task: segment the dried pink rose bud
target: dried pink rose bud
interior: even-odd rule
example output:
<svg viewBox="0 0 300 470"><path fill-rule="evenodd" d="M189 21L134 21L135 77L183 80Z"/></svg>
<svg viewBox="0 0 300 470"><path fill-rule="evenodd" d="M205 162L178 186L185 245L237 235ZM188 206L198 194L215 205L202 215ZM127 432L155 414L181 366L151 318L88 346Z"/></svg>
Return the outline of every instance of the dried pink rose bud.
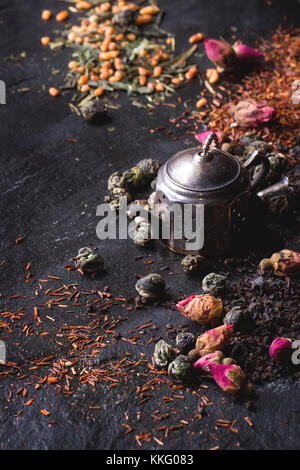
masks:
<svg viewBox="0 0 300 470"><path fill-rule="evenodd" d="M226 345L230 338L234 330L234 325L222 325L222 326L206 331L205 333L199 336L196 341L196 348L199 352L202 357L207 354L222 350L222 348Z"/></svg>
<svg viewBox="0 0 300 470"><path fill-rule="evenodd" d="M207 131L197 134L196 136L199 141L203 144L204 144L206 140L208 135L212 132L214 132L214 135L215 133L218 139L218 142L221 143L222 141L222 137L220 132L218 131L213 131L209 130L211 131Z"/></svg>
<svg viewBox="0 0 300 470"><path fill-rule="evenodd" d="M208 354L200 358L193 364L193 368L202 373L206 374L210 374L209 365L210 364L220 364L223 358L224 357L222 352L220 351L216 351L216 352Z"/></svg>
<svg viewBox="0 0 300 470"><path fill-rule="evenodd" d="M227 69L231 69L235 67L236 61L236 56L231 46L226 41L222 40L209 39L205 38L204 42L206 53L209 59L218 67L220 71Z"/></svg>
<svg viewBox="0 0 300 470"><path fill-rule="evenodd" d="M209 369L214 379L219 386L223 391L232 395L236 395L240 393L244 389L246 377L242 370L238 365L234 364L227 365L221 364L209 364Z"/></svg>
<svg viewBox="0 0 300 470"><path fill-rule="evenodd" d="M292 343L291 339L288 338L278 337L272 343L269 350L270 355L271 359L275 362L285 362L289 361L292 353Z"/></svg>
<svg viewBox="0 0 300 470"><path fill-rule="evenodd" d="M193 295L179 302L176 307L182 314L192 320L202 324L206 324L215 325L221 317L223 312L223 307L222 300L213 296L209 294L204 294L202 295Z"/></svg>
<svg viewBox="0 0 300 470"><path fill-rule="evenodd" d="M240 63L255 63L259 61L264 57L262 53L244 44L240 41L237 41L232 47Z"/></svg>
<svg viewBox="0 0 300 470"><path fill-rule="evenodd" d="M275 112L274 108L270 107L262 102L256 102L250 99L241 101L238 104L231 107L230 111L234 118L237 123L244 127L252 127L256 128L260 124L269 122L274 116Z"/></svg>

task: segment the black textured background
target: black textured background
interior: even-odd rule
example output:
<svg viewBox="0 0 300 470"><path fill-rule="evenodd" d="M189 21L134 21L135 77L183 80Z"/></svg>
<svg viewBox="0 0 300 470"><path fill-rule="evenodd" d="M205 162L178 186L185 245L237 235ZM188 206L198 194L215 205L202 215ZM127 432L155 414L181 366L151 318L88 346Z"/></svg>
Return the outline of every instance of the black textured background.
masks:
<svg viewBox="0 0 300 470"><path fill-rule="evenodd" d="M24 267L31 260L33 278L44 278L49 274L61 275L66 282L79 279L77 273L66 273L62 266L82 246L96 243L105 260L108 273L101 279L80 278L81 287L89 290L109 285L112 292L119 295L135 295L135 273L147 274L166 264L172 265L176 275L163 274L172 293L191 292L199 287L199 280L187 280L173 254L161 249L151 253L156 263L145 267L142 262L132 263L133 256L142 252L129 241L100 242L96 236L96 205L101 203L106 192L106 181L112 170L125 169L144 157L160 158L163 162L176 151L186 147L186 141L173 141L164 134L151 136L149 129L162 125L168 118L177 116L183 108L159 107L151 116L143 109L132 107L126 95L121 96L122 110L110 112L102 126L91 126L70 112L67 97L52 98L41 88L62 85L63 74L50 75L52 70L64 68L70 54L68 49L57 55L40 45L40 36L53 35L54 21L46 23L40 20L40 13L45 7L57 12L68 4L47 0L0 0L0 78L7 83L7 104L0 107L1 170L0 174L1 258L7 260L0 272L1 310L17 308L23 304L30 319L35 300L32 296L33 285L24 283ZM18 419L14 416L25 404L21 397L7 403L7 398L13 378L2 379L0 383L0 449L138 449L134 435L143 429L150 432L154 423L149 415L166 391L162 390L141 408L142 420L136 422L135 388L144 381L134 375L124 388L109 391L100 384L94 388L81 387L72 398L65 398L48 388L37 393L34 406L26 407ZM205 393L215 404L203 420L171 435L164 445L168 449L198 449L218 446L222 449L299 449L299 388L283 380L257 388L259 399L255 411L247 411L244 404L229 400L227 406L221 405L222 391L211 385ZM272 0L272 7L262 0L239 1L163 0L159 3L167 12L162 27L176 34L178 51L186 46L186 40L193 32L202 31L211 38L221 36L230 40L233 34L253 45L259 36L267 34L280 24L289 25L299 17L299 1ZM19 363L52 354L59 358L61 353L56 343L33 336L25 341L23 336L22 343L16 346L12 337L8 342L8 360ZM178 314L157 307L146 311L133 311L120 330L122 334L151 317L158 328L158 334L165 338L165 326L168 321L177 327L182 321ZM124 352L129 350L138 358L141 350L150 356L153 347L127 345L117 341L101 359L121 359ZM190 394L175 404L181 413L171 425L196 413L197 399ZM215 432L214 425L216 418L237 419L238 436L226 430L219 430L217 443L208 435ZM183 99L192 98L200 87L195 81L179 92ZM123 426L125 410L135 431L126 437ZM40 413L41 408L49 409L56 424L51 427ZM17 54L27 51L27 57L17 63L5 59L11 54ZM16 293L28 295L27 299L8 303L7 297ZM88 410L89 404L102 404L103 410L94 412ZM155 441L143 444L144 449L160 448ZM73 322L87 322L86 313L82 312ZM248 415L254 422L253 429L243 420ZM201 70L209 63L204 59L198 62ZM24 242L16 246L15 239L23 235ZM17 92L22 87L30 87L29 93ZM77 144L67 142L68 138L78 138ZM107 132L110 125L118 129L114 132ZM35 392L28 386L30 397ZM195 435L187 434L188 429L193 430Z"/></svg>

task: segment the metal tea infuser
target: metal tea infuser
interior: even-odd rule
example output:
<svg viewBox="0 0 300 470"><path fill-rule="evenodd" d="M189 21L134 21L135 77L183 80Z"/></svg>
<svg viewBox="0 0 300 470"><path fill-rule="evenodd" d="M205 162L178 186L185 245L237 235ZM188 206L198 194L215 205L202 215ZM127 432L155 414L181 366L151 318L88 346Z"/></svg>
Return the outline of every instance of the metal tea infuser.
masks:
<svg viewBox="0 0 300 470"><path fill-rule="evenodd" d="M263 190L261 188L270 169L270 163L267 157L255 151L242 166L238 158L218 148L218 140L216 134L211 132L208 136L202 148L193 148L178 152L169 159L160 169L157 177L155 203L155 212L162 221L167 220L170 225L170 238L163 241L169 249L175 252L185 254L195 254L216 255L228 252L231 246L233 235L240 230L246 220L250 202L253 194L262 199L287 191L289 185L287 177L283 181ZM183 237L177 240L174 236L174 218L170 208L175 204L195 206L202 203L204 210L204 246L199 250L187 250L186 245L188 240ZM250 174L249 167L260 166L253 179Z"/></svg>

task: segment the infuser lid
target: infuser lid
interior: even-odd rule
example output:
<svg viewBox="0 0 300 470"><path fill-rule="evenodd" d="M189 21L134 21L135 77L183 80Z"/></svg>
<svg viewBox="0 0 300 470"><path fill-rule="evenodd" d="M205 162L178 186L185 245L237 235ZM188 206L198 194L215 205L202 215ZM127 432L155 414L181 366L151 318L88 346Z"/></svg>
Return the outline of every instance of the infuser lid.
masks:
<svg viewBox="0 0 300 470"><path fill-rule="evenodd" d="M240 173L240 164L232 155L217 148L217 136L212 131L208 136L202 149L196 148L188 149L178 153L172 157L167 163L166 172L171 181L183 188L193 191L210 191L220 189L233 183L238 177Z"/></svg>

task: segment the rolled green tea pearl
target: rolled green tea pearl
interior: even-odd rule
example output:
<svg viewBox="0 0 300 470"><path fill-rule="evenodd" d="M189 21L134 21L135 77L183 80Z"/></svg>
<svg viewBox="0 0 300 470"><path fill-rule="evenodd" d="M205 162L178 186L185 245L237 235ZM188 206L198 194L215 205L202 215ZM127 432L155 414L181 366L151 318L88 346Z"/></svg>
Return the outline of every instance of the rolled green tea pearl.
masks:
<svg viewBox="0 0 300 470"><path fill-rule="evenodd" d="M120 185L124 188L135 188L143 186L145 183L145 177L143 172L140 168L136 166L124 172L121 179Z"/></svg>
<svg viewBox="0 0 300 470"><path fill-rule="evenodd" d="M122 10L113 15L115 16L113 16L112 20L113 24L125 29L134 22L134 12L131 10Z"/></svg>
<svg viewBox="0 0 300 470"><path fill-rule="evenodd" d="M235 332L236 331L245 331L251 328L254 324L254 320L251 314L246 310L239 306L236 306L231 309L225 316L223 320L223 323L229 325L234 325Z"/></svg>
<svg viewBox="0 0 300 470"><path fill-rule="evenodd" d="M287 166L287 158L281 153L270 153L272 154L268 154L268 159L270 163L270 168L269 172L267 176L268 180L273 181L278 178L279 178Z"/></svg>
<svg viewBox="0 0 300 470"><path fill-rule="evenodd" d="M94 272L102 269L103 267L103 260L101 256L90 248L88 247L83 247L85 248L80 248L78 252L78 255L74 258L73 259L77 268L81 269L83 271L90 272Z"/></svg>
<svg viewBox="0 0 300 470"><path fill-rule="evenodd" d="M163 340L161 338L156 344L154 350L152 361L154 366L160 369L167 367L170 362L175 358L175 352L172 346L167 343Z"/></svg>
<svg viewBox="0 0 300 470"><path fill-rule="evenodd" d="M140 295L145 298L156 299L162 298L165 293L165 282L163 278L158 274L152 273L138 280L135 286L139 294Z"/></svg>
<svg viewBox="0 0 300 470"><path fill-rule="evenodd" d="M177 382L184 383L189 383L191 379L192 369L192 367L189 361L187 356L182 355L178 355L175 360L170 363L168 367L168 374L169 378Z"/></svg>
<svg viewBox="0 0 300 470"><path fill-rule="evenodd" d="M202 256L198 255L187 255L182 259L181 264L183 268L184 271L187 272L191 273L200 271L202 266L203 266L203 262L204 258Z"/></svg>
<svg viewBox="0 0 300 470"><path fill-rule="evenodd" d="M204 278L202 282L202 288L205 293L208 293L215 296L218 296L224 293L227 289L229 285L228 279L224 276L219 274L213 273L211 273L204 277Z"/></svg>

